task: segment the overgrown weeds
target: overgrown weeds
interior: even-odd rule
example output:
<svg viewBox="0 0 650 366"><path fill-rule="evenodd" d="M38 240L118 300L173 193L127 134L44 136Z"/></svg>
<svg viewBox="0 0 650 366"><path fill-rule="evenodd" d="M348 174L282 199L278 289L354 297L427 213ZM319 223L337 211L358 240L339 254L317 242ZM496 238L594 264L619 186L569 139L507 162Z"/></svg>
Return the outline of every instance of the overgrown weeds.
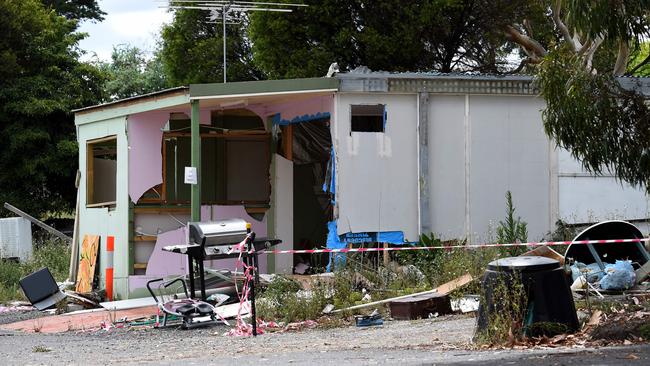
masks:
<svg viewBox="0 0 650 366"><path fill-rule="evenodd" d="M531 322L526 316L532 313L528 307L528 300L527 291L517 272L500 272L498 277L486 278L486 283L481 292L481 306L479 318L479 327L475 339L478 343L496 345L512 344L526 336L526 324Z"/></svg>
<svg viewBox="0 0 650 366"><path fill-rule="evenodd" d="M291 322L319 318L323 309L327 304L327 287L320 283L314 283L311 290L301 290L300 284L288 278L281 276L276 276L270 284L263 290L257 303L257 314L261 319Z"/></svg>
<svg viewBox="0 0 650 366"><path fill-rule="evenodd" d="M47 239L42 242L35 244L35 246L32 258L26 262L20 263L9 260L0 260L0 303L18 299L24 299L24 296L19 286L19 280L23 277L41 268L46 267L51 271L56 281L64 281L67 277L69 268L70 252L70 246L59 239Z"/></svg>

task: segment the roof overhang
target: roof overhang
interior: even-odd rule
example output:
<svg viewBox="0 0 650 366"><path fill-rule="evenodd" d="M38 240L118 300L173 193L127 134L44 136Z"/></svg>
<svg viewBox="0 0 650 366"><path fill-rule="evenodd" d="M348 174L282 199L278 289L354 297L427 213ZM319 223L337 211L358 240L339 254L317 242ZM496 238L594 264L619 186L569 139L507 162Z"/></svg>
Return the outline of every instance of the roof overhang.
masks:
<svg viewBox="0 0 650 366"><path fill-rule="evenodd" d="M276 96L298 94L314 94L332 92L338 91L340 81L336 78L303 78L301 79L272 80L226 83L196 84L190 85L189 92L190 100L220 99L231 98L242 98L268 96Z"/></svg>
<svg viewBox="0 0 650 366"><path fill-rule="evenodd" d="M73 110L75 114L75 124L80 125L122 116L138 113L175 107L189 103L189 87L183 86L147 94L130 98L123 99L99 105Z"/></svg>

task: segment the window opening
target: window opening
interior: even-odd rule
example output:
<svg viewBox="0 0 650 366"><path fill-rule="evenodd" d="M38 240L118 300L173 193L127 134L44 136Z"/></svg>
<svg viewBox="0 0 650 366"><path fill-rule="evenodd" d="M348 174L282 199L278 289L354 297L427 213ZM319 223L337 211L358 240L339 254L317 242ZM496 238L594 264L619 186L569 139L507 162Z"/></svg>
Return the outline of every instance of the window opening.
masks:
<svg viewBox="0 0 650 366"><path fill-rule="evenodd" d="M87 162L86 171L87 177L86 181L87 191L87 206L91 207L94 206L98 207L115 205L116 201L117 152L117 139L115 135L104 138L87 142Z"/></svg>
<svg viewBox="0 0 650 366"><path fill-rule="evenodd" d="M385 130L386 115L385 104L377 104L375 105L351 105L351 132L384 132Z"/></svg>

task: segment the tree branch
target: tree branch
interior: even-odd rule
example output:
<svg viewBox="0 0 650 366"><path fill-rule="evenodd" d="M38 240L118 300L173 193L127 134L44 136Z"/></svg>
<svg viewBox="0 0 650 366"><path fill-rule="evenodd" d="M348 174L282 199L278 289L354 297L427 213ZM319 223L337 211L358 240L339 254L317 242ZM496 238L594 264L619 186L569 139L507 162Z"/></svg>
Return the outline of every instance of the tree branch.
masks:
<svg viewBox="0 0 650 366"><path fill-rule="evenodd" d="M577 52L581 47L578 40L571 36L570 32L568 28L562 21L560 18L561 0L556 0L553 7L552 12L552 18L556 26L557 26L566 42L570 44L573 51Z"/></svg>
<svg viewBox="0 0 650 366"><path fill-rule="evenodd" d="M628 42L622 39L619 43L619 48L617 57L613 72L613 76L620 76L624 74L626 69L629 58L630 51Z"/></svg>
<svg viewBox="0 0 650 366"><path fill-rule="evenodd" d="M535 40L523 34L515 28L509 25L508 25L505 30L507 38L521 46L530 59L530 63L539 63L543 57L548 53L541 44Z"/></svg>
<svg viewBox="0 0 650 366"><path fill-rule="evenodd" d="M596 70L592 70L592 64L594 55L599 46L601 45L604 40L604 38L600 36L598 36L591 45L585 53L585 63L587 70L591 70L594 71Z"/></svg>

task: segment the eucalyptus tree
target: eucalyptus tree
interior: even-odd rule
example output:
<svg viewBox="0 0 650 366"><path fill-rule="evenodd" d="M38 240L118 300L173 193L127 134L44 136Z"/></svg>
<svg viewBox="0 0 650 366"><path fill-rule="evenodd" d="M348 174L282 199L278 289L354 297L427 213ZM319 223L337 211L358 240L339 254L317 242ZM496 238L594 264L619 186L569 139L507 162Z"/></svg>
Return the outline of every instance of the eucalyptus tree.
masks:
<svg viewBox="0 0 650 366"><path fill-rule="evenodd" d="M634 80L619 79L623 76L633 76L648 69L650 57L646 42L650 36L650 0L625 1L595 0L557 0L545 3L547 18L554 26L558 39L545 46L526 30L524 17L519 23L509 25L505 30L509 38L520 45L526 56L527 62L538 65L534 68L540 90L546 102L543 118L546 131L560 146L567 149L590 171L596 173L612 172L621 180L650 190L650 118L648 98Z"/></svg>

